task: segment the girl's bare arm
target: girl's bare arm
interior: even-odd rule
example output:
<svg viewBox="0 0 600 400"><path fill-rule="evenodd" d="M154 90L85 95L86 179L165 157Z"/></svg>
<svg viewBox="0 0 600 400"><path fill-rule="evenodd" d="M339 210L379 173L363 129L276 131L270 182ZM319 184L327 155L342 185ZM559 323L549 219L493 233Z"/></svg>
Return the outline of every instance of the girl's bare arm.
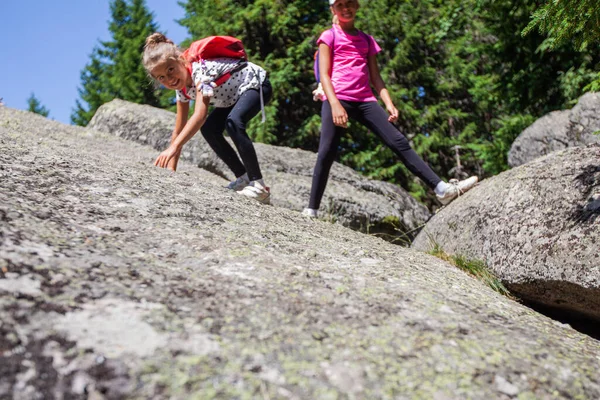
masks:
<svg viewBox="0 0 600 400"><path fill-rule="evenodd" d="M388 112L390 115L388 119L391 122L395 122L398 118L398 111L394 105L390 95L381 76L376 57L377 56L373 54L368 56L368 63L370 79L376 91L384 103Z"/></svg>
<svg viewBox="0 0 600 400"><path fill-rule="evenodd" d="M168 149L167 149L161 153L155 162L155 165L164 168L169 166L174 157L179 155L184 144L192 138L200 129L205 122L208 115L208 109L210 98L202 96L202 93L198 91L196 98L202 100L197 100L196 103L193 115L185 124L178 135L172 141Z"/></svg>
<svg viewBox="0 0 600 400"><path fill-rule="evenodd" d="M192 116L172 143L171 145L176 147L180 150L184 144L192 138L200 129L207 119L208 113L208 109L210 98L208 97L203 97L201 92L198 89L196 96L197 100L195 106L194 112Z"/></svg>
<svg viewBox="0 0 600 400"><path fill-rule="evenodd" d="M177 101L177 113L175 126L171 138L171 144L173 143L179 134L183 129L187 122L190 102L183 102ZM176 156L171 159L167 167L169 169L176 172L178 162L179 160L180 154L179 152Z"/></svg>
<svg viewBox="0 0 600 400"><path fill-rule="evenodd" d="M347 113L339 101L335 93L331 80L332 53L330 47L324 43L319 43L319 75L323 89L331 106L332 110L333 121L336 126L347 127L348 118Z"/></svg>

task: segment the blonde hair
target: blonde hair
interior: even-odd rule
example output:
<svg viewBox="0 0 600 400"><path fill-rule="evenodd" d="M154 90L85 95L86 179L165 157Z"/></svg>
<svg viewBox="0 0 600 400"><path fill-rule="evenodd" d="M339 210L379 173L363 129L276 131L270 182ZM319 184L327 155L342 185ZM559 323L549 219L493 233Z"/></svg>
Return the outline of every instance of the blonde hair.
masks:
<svg viewBox="0 0 600 400"><path fill-rule="evenodd" d="M175 44L162 33L156 32L146 38L142 60L143 65L150 77L151 75L151 71L157 66L171 59L182 62L185 62L181 57L182 52Z"/></svg>

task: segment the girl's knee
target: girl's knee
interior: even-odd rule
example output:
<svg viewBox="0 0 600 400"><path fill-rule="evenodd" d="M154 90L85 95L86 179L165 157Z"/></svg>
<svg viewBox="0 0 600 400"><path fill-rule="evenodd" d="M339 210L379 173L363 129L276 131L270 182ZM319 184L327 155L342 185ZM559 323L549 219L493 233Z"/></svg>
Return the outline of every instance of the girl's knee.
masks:
<svg viewBox="0 0 600 400"><path fill-rule="evenodd" d="M229 134L234 134L238 132L245 132L246 126L246 125L242 119L238 117L231 115L227 117L226 122L226 128Z"/></svg>
<svg viewBox="0 0 600 400"><path fill-rule="evenodd" d="M398 143L401 145L410 147L410 144L408 140L400 131L396 131L395 139L397 143Z"/></svg>
<svg viewBox="0 0 600 400"><path fill-rule="evenodd" d="M386 135L382 135L382 138L387 142L388 146L403 151L411 148L410 144L407 138L398 130L395 127L394 130L390 132Z"/></svg>

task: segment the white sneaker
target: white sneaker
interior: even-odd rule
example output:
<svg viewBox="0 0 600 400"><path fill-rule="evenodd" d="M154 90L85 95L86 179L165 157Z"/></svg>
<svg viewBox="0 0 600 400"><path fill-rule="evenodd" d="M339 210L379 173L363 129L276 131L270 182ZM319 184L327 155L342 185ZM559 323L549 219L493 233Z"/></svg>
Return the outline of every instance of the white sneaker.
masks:
<svg viewBox="0 0 600 400"><path fill-rule="evenodd" d="M311 218L317 218L318 216L318 210L309 208L304 208L304 209L301 214L304 216Z"/></svg>
<svg viewBox="0 0 600 400"><path fill-rule="evenodd" d="M237 192L240 191L246 187L249 183L249 181L245 175L242 175L235 180L229 183L227 187L228 189L233 190Z"/></svg>
<svg viewBox="0 0 600 400"><path fill-rule="evenodd" d="M246 186L241 190L237 193L256 200L264 204L270 204L270 188L262 185L259 181L252 181Z"/></svg>
<svg viewBox="0 0 600 400"><path fill-rule="evenodd" d="M451 179L448 183L448 187L443 195L437 195L437 198L443 206L448 204L453 200L466 192L472 188L477 184L478 180L478 176L473 176L469 178L461 181L459 181L456 179Z"/></svg>

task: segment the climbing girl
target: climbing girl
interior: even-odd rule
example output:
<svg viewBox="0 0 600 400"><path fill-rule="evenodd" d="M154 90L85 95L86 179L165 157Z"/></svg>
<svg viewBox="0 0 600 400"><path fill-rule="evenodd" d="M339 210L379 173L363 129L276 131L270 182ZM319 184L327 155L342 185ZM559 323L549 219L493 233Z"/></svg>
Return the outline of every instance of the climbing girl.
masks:
<svg viewBox="0 0 600 400"><path fill-rule="evenodd" d="M264 69L241 58L231 58L225 57L206 59L190 56L190 52L198 42L194 42L187 52L183 52L170 40L160 33L155 33L147 37L143 55L143 64L148 73L163 86L176 91L177 116L169 147L158 156L154 165L175 171L183 145L202 128L201 133L210 146L235 175L236 179L228 185L229 189L264 203L270 203L270 190L264 183L254 147L246 132L247 123L262 110L264 120L264 104L269 101L272 95L272 88ZM226 129L239 153L240 158L223 136ZM188 119L190 100L195 100L193 115ZM209 103L216 107L208 114ZM219 39L235 39L228 37L215 37ZM243 47L240 42L238 46L243 54Z"/></svg>

